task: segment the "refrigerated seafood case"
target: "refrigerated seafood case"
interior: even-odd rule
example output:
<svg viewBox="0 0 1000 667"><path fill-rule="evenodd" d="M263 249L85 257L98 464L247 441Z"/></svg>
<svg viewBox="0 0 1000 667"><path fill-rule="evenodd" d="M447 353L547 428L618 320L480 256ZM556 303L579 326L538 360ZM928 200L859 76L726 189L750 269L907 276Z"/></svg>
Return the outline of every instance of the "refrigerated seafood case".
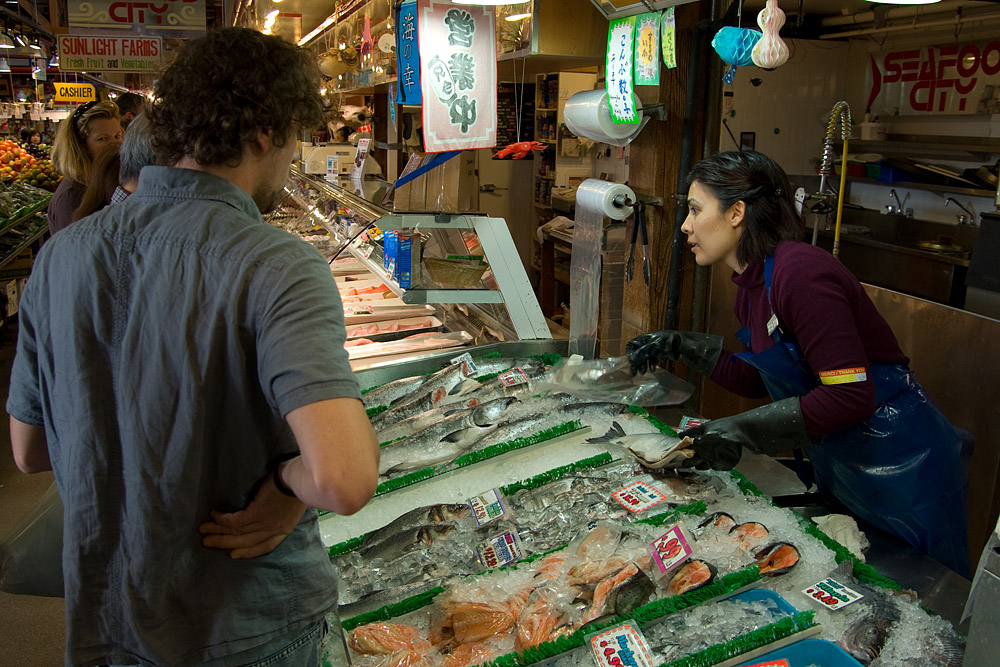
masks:
<svg viewBox="0 0 1000 667"><path fill-rule="evenodd" d="M341 286L349 335L354 330L364 337L399 338L405 327L425 323L431 326L416 330L420 334L439 332L447 346L551 338L549 330L504 220L476 214L417 214L392 212L362 197L372 195L356 181L340 180L337 184L314 178L293 165L282 202L266 220L299 235L317 247L328 258ZM402 353L420 352L423 345L434 346L430 336L422 336L425 340ZM397 331L387 331L374 324L392 321ZM372 279L359 289L346 286L363 284L356 279Z"/></svg>

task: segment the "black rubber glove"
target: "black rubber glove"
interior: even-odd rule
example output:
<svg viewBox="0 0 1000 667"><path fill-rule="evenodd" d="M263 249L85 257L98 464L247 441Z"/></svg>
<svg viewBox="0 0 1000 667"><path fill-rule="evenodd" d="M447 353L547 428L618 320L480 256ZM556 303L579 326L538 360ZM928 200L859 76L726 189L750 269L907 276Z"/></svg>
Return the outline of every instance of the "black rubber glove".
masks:
<svg viewBox="0 0 1000 667"><path fill-rule="evenodd" d="M688 460L687 465L702 469L731 470L739 460L744 447L757 453L772 454L808 445L811 441L806 431L798 397L791 397L729 417L709 421L679 434L693 439L694 457Z"/></svg>
<svg viewBox="0 0 1000 667"><path fill-rule="evenodd" d="M629 358L633 373L643 373L666 361L682 361L694 370L706 376L711 375L718 361L723 345L723 337L704 333L666 330L641 335L626 343L626 352Z"/></svg>

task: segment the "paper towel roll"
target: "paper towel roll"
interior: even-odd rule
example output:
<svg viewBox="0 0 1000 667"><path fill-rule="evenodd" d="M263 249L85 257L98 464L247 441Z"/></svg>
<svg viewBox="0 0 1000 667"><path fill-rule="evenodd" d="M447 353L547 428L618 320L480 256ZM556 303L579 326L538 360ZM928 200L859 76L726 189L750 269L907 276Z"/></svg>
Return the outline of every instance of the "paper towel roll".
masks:
<svg viewBox="0 0 1000 667"><path fill-rule="evenodd" d="M567 100L564 110L564 122L573 134L602 142L625 139L633 134L640 126L636 124L619 124L613 122L605 89L576 92ZM643 115L641 102L635 97L638 119L641 123Z"/></svg>
<svg viewBox="0 0 1000 667"><path fill-rule="evenodd" d="M581 210L598 212L615 220L622 220L632 214L632 204L637 200L635 193L626 185L593 179L587 179L581 183L577 190L576 197L577 212Z"/></svg>

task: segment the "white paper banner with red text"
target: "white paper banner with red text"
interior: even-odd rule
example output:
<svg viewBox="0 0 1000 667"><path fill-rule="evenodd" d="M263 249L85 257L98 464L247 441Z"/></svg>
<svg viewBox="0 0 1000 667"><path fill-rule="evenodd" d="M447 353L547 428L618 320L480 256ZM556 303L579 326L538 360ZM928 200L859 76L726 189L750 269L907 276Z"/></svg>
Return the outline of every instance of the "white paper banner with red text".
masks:
<svg viewBox="0 0 1000 667"><path fill-rule="evenodd" d="M418 34L420 57L424 144L427 153L495 147L496 143L497 103L494 9L488 6L460 5L434 0L418 0Z"/></svg>

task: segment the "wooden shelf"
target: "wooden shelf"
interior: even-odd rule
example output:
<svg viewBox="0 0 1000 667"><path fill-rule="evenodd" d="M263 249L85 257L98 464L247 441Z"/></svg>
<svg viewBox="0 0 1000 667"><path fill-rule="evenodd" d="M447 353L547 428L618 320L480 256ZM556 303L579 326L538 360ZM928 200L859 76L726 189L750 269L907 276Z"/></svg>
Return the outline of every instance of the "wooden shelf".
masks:
<svg viewBox="0 0 1000 667"><path fill-rule="evenodd" d="M920 183L901 181L886 182L870 178L856 177L848 176L848 182L853 182L878 185L881 186L929 191L944 194L957 194L969 196L984 197L993 198L996 194L994 190L990 190L957 186L953 186L925 183Z"/></svg>
<svg viewBox="0 0 1000 667"><path fill-rule="evenodd" d="M556 112L559 110L556 108L536 108L535 111L538 112Z"/></svg>

